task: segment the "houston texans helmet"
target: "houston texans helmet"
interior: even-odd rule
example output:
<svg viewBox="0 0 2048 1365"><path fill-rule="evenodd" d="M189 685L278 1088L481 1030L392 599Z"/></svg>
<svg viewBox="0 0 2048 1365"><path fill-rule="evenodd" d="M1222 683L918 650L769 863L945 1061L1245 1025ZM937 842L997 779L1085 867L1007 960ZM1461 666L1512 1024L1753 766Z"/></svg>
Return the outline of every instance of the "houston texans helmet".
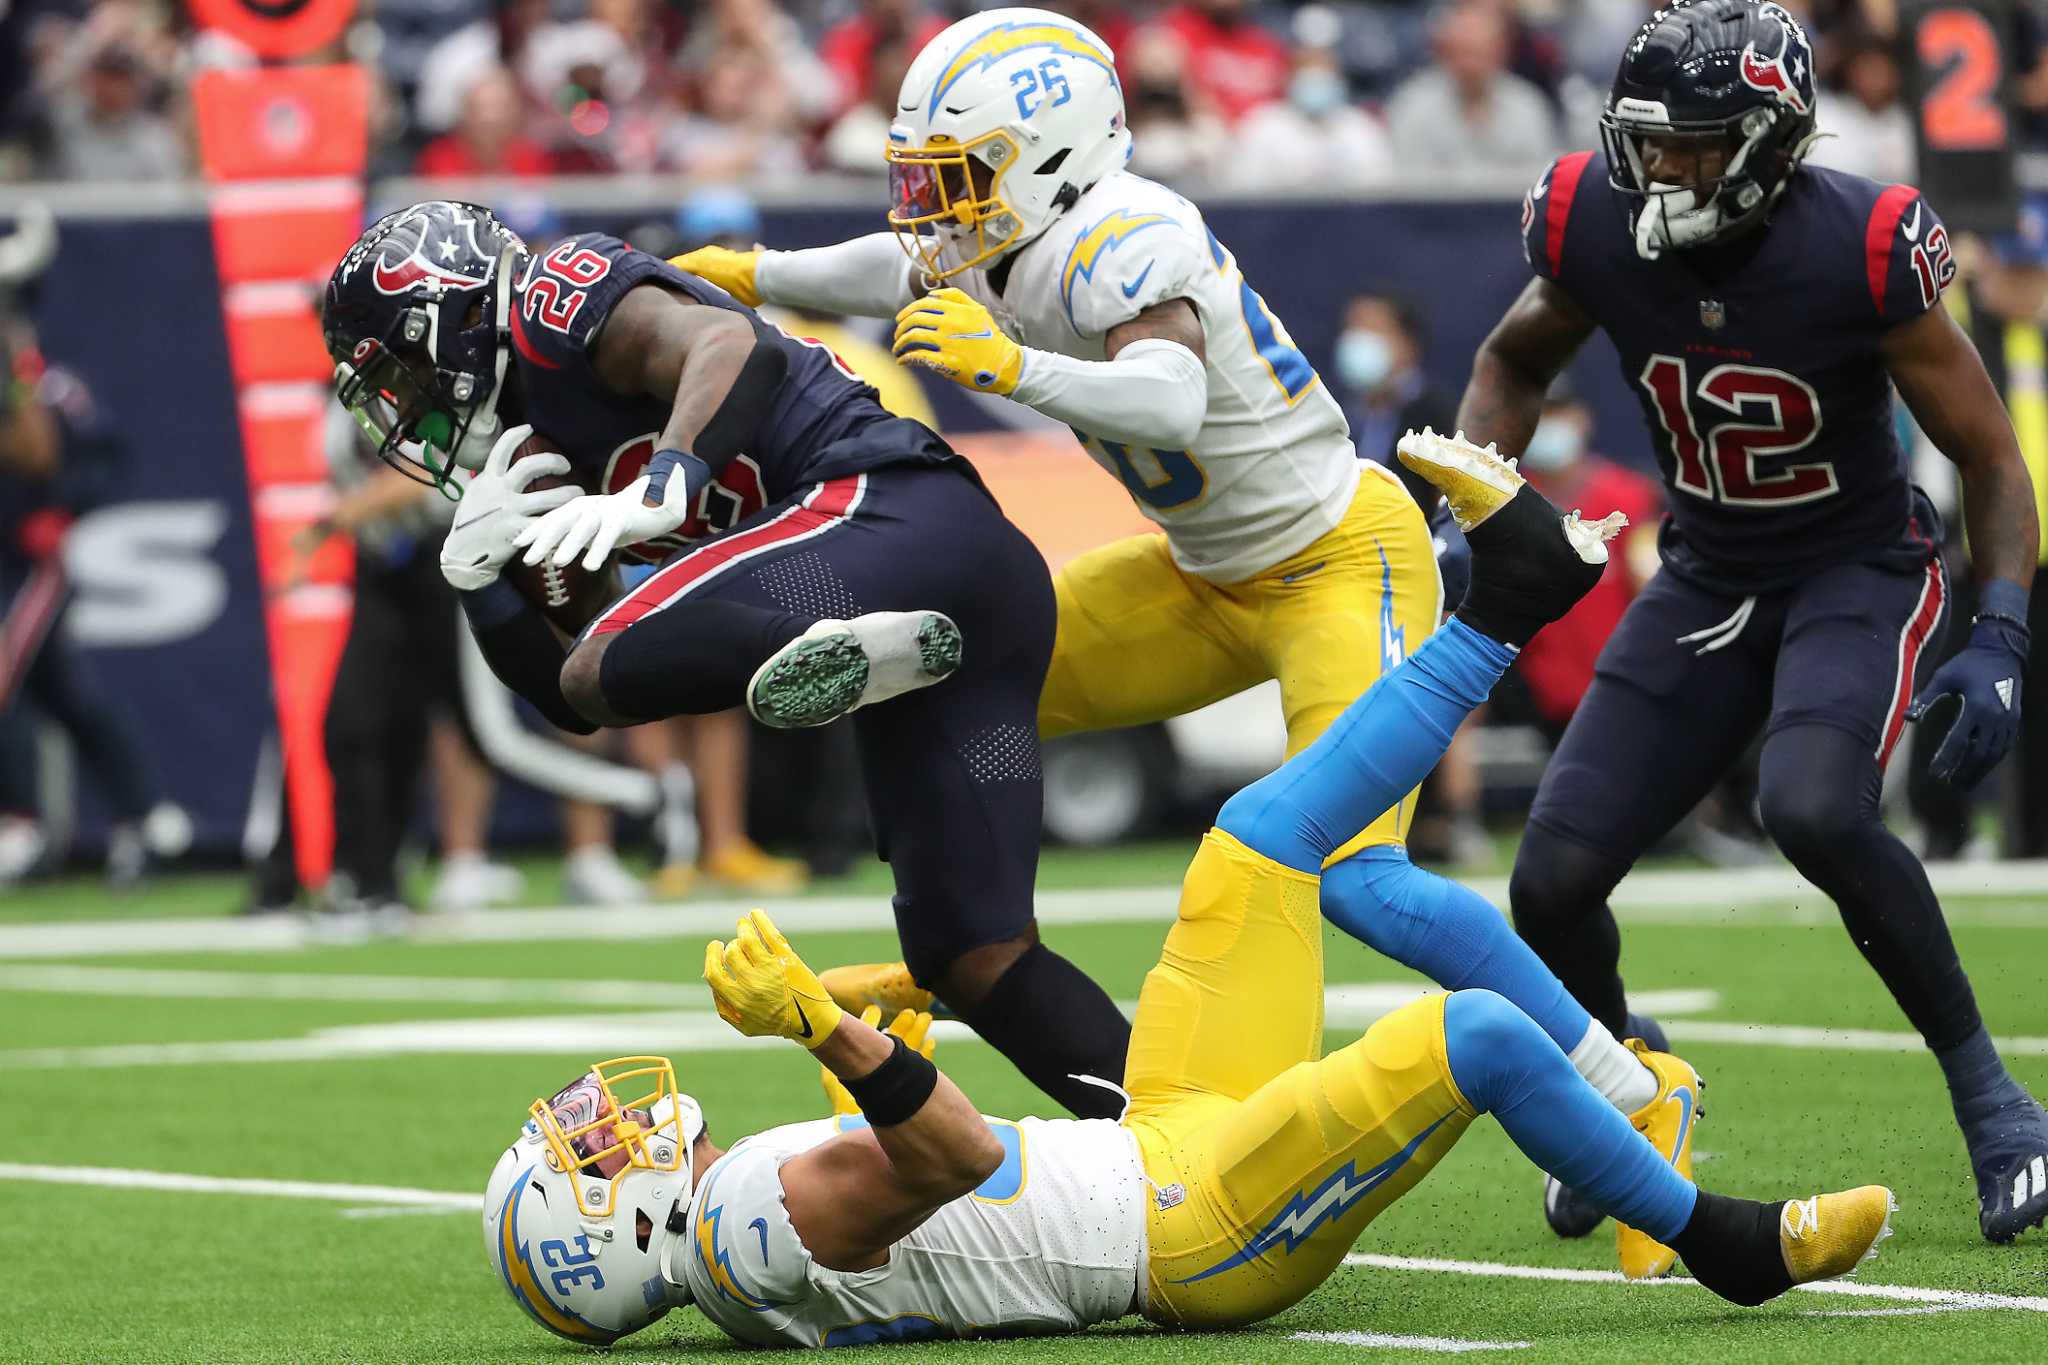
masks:
<svg viewBox="0 0 2048 1365"><path fill-rule="evenodd" d="M453 467L481 468L501 425L499 409L509 358L509 320L513 280L528 252L523 241L486 207L452 201L423 201L385 215L368 228L335 267L324 294L322 318L324 341L335 363L335 395L374 443L379 457L412 476L445 489Z"/></svg>
<svg viewBox="0 0 2048 1365"><path fill-rule="evenodd" d="M1813 53L1805 30L1785 8L1768 0L1679 0L1646 20L1623 54L1601 123L1612 186L1623 198L1640 255L1653 260L1665 250L1694 248L1740 236L1762 223L1816 137Z"/></svg>

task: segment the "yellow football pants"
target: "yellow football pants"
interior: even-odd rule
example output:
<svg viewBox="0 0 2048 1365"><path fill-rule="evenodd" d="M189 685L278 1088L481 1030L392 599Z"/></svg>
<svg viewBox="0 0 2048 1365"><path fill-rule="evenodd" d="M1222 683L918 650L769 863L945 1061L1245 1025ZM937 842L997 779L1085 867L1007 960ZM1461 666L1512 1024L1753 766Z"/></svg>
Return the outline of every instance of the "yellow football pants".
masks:
<svg viewBox="0 0 2048 1365"><path fill-rule="evenodd" d="M1377 1021L1360 1040L1321 1058L1323 979L1318 879L1264 859L1227 834L1211 829L1187 872L1176 923L1142 989L1131 1038L1126 1084L1132 1102L1124 1122L1134 1131L1150 1182L1147 1317L1180 1328L1247 1324L1288 1308L1334 1272L1371 1219L1420 1180L1463 1133L1476 1113L1455 1087L1446 1056L1443 995L1431 995Z"/></svg>
<svg viewBox="0 0 2048 1365"><path fill-rule="evenodd" d="M1158 722L1231 696L1269 678L1280 682L1290 757L1308 745L1357 697L1422 643L1438 624L1442 597L1431 538L1418 507L1395 478L1370 464L1342 521L1299 553L1244 582L1216 585L1179 569L1163 535L1136 535L1081 555L1055 575L1058 634L1038 713L1041 736ZM1406 799L1335 854L1333 862L1365 847L1403 842L1414 803Z"/></svg>

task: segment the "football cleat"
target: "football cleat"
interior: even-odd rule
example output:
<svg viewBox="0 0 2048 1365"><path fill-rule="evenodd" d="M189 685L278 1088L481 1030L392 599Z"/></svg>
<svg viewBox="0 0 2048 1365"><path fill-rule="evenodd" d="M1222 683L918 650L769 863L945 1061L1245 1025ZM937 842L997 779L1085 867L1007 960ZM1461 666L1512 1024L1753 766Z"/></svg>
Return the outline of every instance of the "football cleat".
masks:
<svg viewBox="0 0 2048 1365"><path fill-rule="evenodd" d="M820 983L842 1010L857 1015L871 1006L878 1008L884 1018L892 1018L903 1010L929 1014L936 1018L955 1018L954 1014L930 992L917 984L906 964L899 962L849 965L827 969L819 974Z"/></svg>
<svg viewBox="0 0 2048 1365"><path fill-rule="evenodd" d="M776 728L806 728L826 724L863 706L872 705L944 680L958 668L963 654L960 630L950 617L936 611L873 612L846 620L822 619L770 656L755 673L747 689L747 709L761 723Z"/></svg>
<svg viewBox="0 0 2048 1365"><path fill-rule="evenodd" d="M1689 1181L1692 1177L1692 1136L1699 1113L1699 1097L1704 1084L1691 1066L1672 1054L1652 1050L1640 1039L1629 1039L1627 1045L1657 1077L1660 1093L1648 1104L1629 1117L1632 1125ZM1617 1251L1623 1275L1631 1280L1657 1278L1669 1273L1677 1254L1645 1233L1617 1222Z"/></svg>
<svg viewBox="0 0 2048 1365"><path fill-rule="evenodd" d="M2048 1114L2038 1102L2030 1098L2002 1109L1995 1120L1975 1125L1967 1135L1973 1138L1971 1154L1978 1191L1981 1234L1990 1242L2005 1243L2048 1219Z"/></svg>
<svg viewBox="0 0 2048 1365"><path fill-rule="evenodd" d="M1462 431L1453 436L1441 436L1426 426L1421 433L1406 431L1396 446L1401 463L1426 479L1443 494L1460 529L1468 533L1511 501L1527 481L1517 471L1515 460L1500 458L1495 445L1480 447L1467 441Z"/></svg>
<svg viewBox="0 0 2048 1365"><path fill-rule="evenodd" d="M1869 1185L1844 1192L1819 1194L1807 1199L1785 1201L1780 1215L1779 1240L1785 1267L1794 1285L1850 1275L1876 1255L1879 1244L1891 1234L1890 1220L1897 1207L1892 1191L1885 1186Z"/></svg>
<svg viewBox="0 0 2048 1365"><path fill-rule="evenodd" d="M765 896L786 895L799 891L808 883L808 870L802 861L772 856L749 840L743 839L703 858L702 870L706 878L729 889Z"/></svg>
<svg viewBox="0 0 2048 1365"><path fill-rule="evenodd" d="M1543 1205L1546 1222L1556 1235L1566 1238L1579 1238L1591 1234L1606 1217L1604 1211L1555 1177L1545 1174L1543 1186ZM1624 1037L1642 1039L1652 1052L1669 1052L1668 1041L1660 1024L1652 1017L1631 1013L1627 1015Z"/></svg>

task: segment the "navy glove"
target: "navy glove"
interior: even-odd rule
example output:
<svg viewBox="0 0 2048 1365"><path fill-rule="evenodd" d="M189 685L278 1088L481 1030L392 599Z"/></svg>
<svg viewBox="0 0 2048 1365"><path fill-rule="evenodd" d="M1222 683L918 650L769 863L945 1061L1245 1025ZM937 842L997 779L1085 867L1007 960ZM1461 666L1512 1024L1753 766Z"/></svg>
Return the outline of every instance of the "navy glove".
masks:
<svg viewBox="0 0 2048 1365"><path fill-rule="evenodd" d="M1979 609L1967 647L1940 667L1909 709L1907 719L1919 723L1935 705L1952 696L1957 699L1954 718L1929 767L1932 776L1964 790L1979 783L2008 751L2017 734L2020 719L2021 691L2030 643L2027 621L2027 589L2002 578L1983 585Z"/></svg>

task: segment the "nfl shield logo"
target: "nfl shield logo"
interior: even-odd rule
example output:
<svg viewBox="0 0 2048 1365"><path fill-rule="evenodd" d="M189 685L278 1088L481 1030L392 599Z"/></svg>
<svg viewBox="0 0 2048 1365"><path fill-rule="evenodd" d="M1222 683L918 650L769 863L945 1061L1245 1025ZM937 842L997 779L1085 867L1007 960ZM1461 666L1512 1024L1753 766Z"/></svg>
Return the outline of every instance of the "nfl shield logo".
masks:
<svg viewBox="0 0 2048 1365"><path fill-rule="evenodd" d="M1725 324L1726 318L1725 308L1721 301L1710 299L1702 299L1699 304L1700 318L1703 325L1710 330L1718 330Z"/></svg>

